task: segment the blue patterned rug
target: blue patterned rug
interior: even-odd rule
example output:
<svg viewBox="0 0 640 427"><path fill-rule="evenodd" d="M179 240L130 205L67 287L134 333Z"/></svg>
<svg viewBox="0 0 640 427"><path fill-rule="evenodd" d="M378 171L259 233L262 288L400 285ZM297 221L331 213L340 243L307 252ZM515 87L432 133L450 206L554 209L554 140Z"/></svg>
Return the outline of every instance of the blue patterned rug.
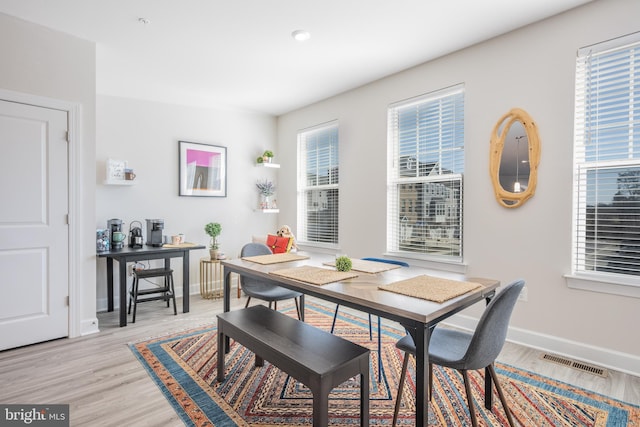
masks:
<svg viewBox="0 0 640 427"><path fill-rule="evenodd" d="M253 354L236 343L232 344L230 353L226 356L226 380L222 383L216 382L216 362L217 346L215 325L161 337L130 345L131 349L187 426L254 426L311 425L312 398L308 389L267 362L263 368L253 367ZM516 422L523 426L573 426L614 427L629 426L640 427L640 408L514 367L497 363L496 368ZM403 357L394 344L403 331L384 325L381 381L377 383L377 342L369 340L367 320L359 317L341 313L336 324L336 334L371 349L370 425L390 425ZM434 367L434 396L429 408L429 426L451 426L470 425L462 378L457 371ZM330 397L330 426L354 426L359 424L359 381L355 379L335 388ZM507 418L494 390L494 411L484 409L484 370L469 373L479 426L508 426ZM398 425L403 426L414 425L415 401L414 364L410 362ZM326 330L330 329L333 311L321 305L306 303L306 322ZM294 310L283 310L295 318Z"/></svg>

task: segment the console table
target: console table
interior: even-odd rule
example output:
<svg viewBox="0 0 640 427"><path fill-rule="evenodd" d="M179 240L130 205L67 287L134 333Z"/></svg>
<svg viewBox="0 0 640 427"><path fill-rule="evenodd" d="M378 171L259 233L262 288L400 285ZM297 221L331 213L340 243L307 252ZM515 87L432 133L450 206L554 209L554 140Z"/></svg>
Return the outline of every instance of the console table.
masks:
<svg viewBox="0 0 640 427"><path fill-rule="evenodd" d="M145 260L160 259L164 259L164 264L165 268L170 268L170 258L182 258L183 276L182 274L183 296L183 313L189 312L189 252L192 250L205 249L205 246L186 243L181 245L170 245L170 247L158 247L144 246L141 248L135 248L124 247L124 249L101 252L96 253L99 258L106 258L107 264L107 277L108 311L114 311L113 261L118 261L119 287L119 324L122 327L127 325L127 306L126 302L127 296L127 263Z"/></svg>

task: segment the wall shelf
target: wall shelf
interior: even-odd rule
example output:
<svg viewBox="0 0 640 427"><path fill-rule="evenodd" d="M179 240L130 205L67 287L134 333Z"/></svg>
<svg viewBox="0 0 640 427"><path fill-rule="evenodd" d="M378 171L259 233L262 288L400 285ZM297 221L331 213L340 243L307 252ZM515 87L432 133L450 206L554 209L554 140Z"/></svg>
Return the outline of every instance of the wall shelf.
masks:
<svg viewBox="0 0 640 427"><path fill-rule="evenodd" d="M280 168L280 164L272 163L268 163L262 162L264 163L256 163L256 167L275 168Z"/></svg>
<svg viewBox="0 0 640 427"><path fill-rule="evenodd" d="M268 199L263 199L261 195L260 202L257 209L254 209L254 211L264 213L279 213L279 210L274 202L271 202L273 196L269 196ZM280 164L269 162L264 162L260 163L256 162L255 165L256 167L273 169L280 169ZM273 206L273 208L263 208L266 206Z"/></svg>
<svg viewBox="0 0 640 427"><path fill-rule="evenodd" d="M102 183L105 185L127 186L131 186L134 185L134 180L113 179L107 179Z"/></svg>

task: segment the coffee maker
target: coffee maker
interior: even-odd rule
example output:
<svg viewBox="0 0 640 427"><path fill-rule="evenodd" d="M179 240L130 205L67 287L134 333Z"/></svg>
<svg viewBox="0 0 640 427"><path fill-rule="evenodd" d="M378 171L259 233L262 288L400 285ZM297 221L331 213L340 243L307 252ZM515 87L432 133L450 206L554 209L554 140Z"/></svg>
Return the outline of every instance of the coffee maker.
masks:
<svg viewBox="0 0 640 427"><path fill-rule="evenodd" d="M124 248L124 242L122 241L116 242L114 239L114 232L122 232L122 228L123 222L119 219L110 219L107 223L107 228L109 231L110 238L111 250L118 250Z"/></svg>
<svg viewBox="0 0 640 427"><path fill-rule="evenodd" d="M161 247L163 244L163 238L164 220L160 219L146 219L147 227L147 240L146 245L156 247Z"/></svg>
<svg viewBox="0 0 640 427"><path fill-rule="evenodd" d="M130 223L129 234L129 248L142 248L143 244L142 225L140 221L133 221ZM133 224L138 224L136 225Z"/></svg>

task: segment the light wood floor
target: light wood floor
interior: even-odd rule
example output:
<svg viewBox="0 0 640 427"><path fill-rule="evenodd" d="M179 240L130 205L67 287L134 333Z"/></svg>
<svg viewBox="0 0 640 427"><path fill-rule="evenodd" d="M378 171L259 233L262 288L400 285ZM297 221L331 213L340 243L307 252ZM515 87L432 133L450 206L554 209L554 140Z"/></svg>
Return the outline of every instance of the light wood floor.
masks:
<svg viewBox="0 0 640 427"><path fill-rule="evenodd" d="M172 316L172 309L164 309L156 303L139 304L136 323L123 328L118 327L118 312L98 314L101 333L75 339L63 339L6 351L0 353L0 402L4 404L48 404L61 403L70 404L71 426L183 426L170 405L128 348L128 343L215 322L215 314L222 311L222 300L204 300L196 295L191 298L191 313ZM538 351L513 344L507 343L499 359L503 362L526 369L630 403L640 404L640 378L610 371L608 377L604 378L542 360ZM232 298L232 308L243 306L246 299ZM182 304L178 299L179 310Z"/></svg>

